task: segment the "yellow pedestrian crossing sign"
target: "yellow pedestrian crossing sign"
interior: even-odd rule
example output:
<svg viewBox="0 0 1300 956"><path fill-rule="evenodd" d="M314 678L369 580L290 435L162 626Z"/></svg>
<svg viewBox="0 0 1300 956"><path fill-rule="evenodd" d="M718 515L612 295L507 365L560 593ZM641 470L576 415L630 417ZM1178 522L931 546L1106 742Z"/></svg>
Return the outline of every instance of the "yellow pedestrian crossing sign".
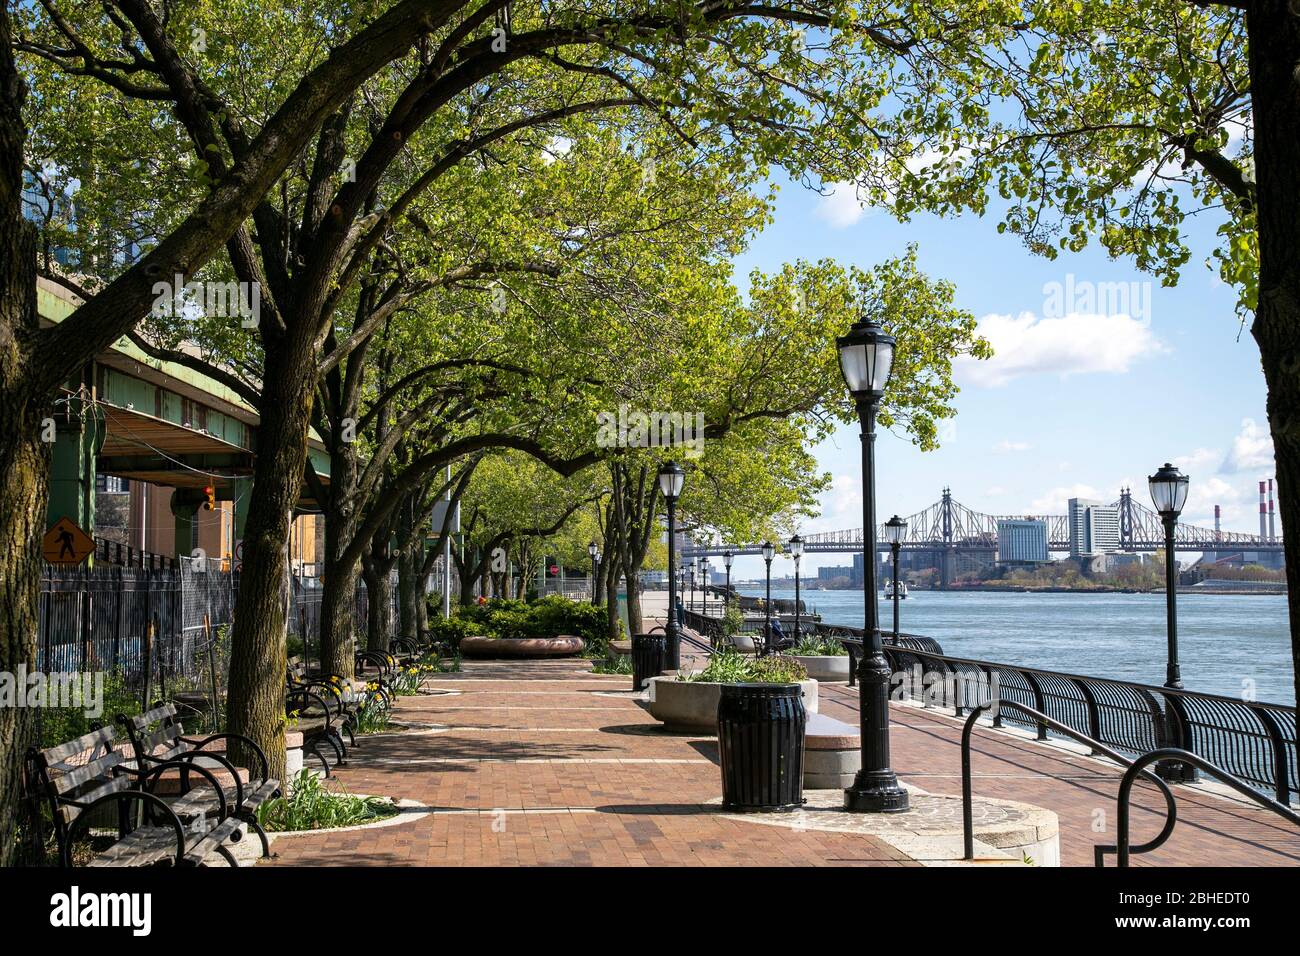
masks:
<svg viewBox="0 0 1300 956"><path fill-rule="evenodd" d="M66 516L59 519L44 536L42 546L43 556L48 563L60 565L76 565L82 563L95 549L94 540Z"/></svg>

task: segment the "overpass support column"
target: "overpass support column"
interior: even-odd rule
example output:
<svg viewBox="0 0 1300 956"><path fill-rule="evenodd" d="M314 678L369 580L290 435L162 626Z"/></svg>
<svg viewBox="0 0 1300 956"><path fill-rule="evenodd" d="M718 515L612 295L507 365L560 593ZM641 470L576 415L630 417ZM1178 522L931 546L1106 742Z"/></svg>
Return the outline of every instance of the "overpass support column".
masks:
<svg viewBox="0 0 1300 956"><path fill-rule="evenodd" d="M93 537L95 517L95 485L97 453L103 442L103 427L94 414L93 405L78 393L66 398L66 404L42 424L42 438L51 444L52 457L46 527L50 526L61 518L66 516Z"/></svg>

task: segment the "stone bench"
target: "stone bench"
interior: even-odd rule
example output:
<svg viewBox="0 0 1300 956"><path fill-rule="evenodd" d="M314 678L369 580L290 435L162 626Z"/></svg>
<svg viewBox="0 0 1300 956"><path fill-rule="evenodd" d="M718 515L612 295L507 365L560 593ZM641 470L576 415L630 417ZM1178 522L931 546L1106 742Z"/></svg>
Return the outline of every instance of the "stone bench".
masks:
<svg viewBox="0 0 1300 956"><path fill-rule="evenodd" d="M851 786L861 765L860 728L818 713L808 713L806 725L803 780L805 788L812 790L837 789Z"/></svg>

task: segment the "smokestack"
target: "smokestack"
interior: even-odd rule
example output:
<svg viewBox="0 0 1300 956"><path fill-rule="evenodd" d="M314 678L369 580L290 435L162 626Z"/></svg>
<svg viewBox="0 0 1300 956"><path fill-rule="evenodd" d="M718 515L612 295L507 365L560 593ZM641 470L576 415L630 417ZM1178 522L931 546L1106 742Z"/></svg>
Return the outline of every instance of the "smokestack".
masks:
<svg viewBox="0 0 1300 956"><path fill-rule="evenodd" d="M1216 504L1214 508L1214 530L1216 542L1221 540L1221 525L1220 527L1221 510L1220 505Z"/></svg>
<svg viewBox="0 0 1300 956"><path fill-rule="evenodd" d="M1275 533L1274 500L1274 479L1270 478L1268 481L1268 541L1273 544L1276 540Z"/></svg>
<svg viewBox="0 0 1300 956"><path fill-rule="evenodd" d="M1266 481L1260 480L1258 484L1259 488L1259 537L1263 540L1267 539Z"/></svg>

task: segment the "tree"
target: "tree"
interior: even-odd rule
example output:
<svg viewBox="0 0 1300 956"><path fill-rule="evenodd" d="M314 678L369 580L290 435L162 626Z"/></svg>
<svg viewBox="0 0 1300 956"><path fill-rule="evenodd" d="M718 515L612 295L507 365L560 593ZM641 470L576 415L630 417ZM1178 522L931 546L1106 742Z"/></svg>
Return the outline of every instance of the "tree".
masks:
<svg viewBox="0 0 1300 956"><path fill-rule="evenodd" d="M1167 284L1174 284L1191 255L1182 228L1191 215L1216 221L1219 243L1207 263L1238 292L1238 313L1259 346L1281 499L1294 667L1300 675L1300 494L1300 375L1296 374L1300 334L1300 270L1293 254L1300 236L1300 191L1294 159L1300 89L1300 10L1282 0L1172 0L1081 3L1064 0L1025 0L1004 5L980 5L988 41L977 50L962 44L952 31L968 4L930 3L925 15L888 28L900 60L913 75L926 62L938 78L924 98L904 96L884 135L898 144L891 175L863 184L866 193L905 216L916 210L1000 212L999 230L1021 236L1031 250L1050 257L1099 241L1112 256L1126 256Z"/></svg>

